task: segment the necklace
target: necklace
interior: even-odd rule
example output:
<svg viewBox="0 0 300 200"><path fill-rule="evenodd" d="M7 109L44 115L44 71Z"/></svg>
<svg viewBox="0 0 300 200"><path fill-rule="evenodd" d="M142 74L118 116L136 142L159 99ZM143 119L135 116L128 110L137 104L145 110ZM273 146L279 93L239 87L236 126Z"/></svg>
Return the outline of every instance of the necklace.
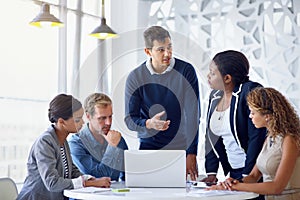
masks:
<svg viewBox="0 0 300 200"><path fill-rule="evenodd" d="M220 100L222 101L222 105L220 110L218 120L222 120L225 114L224 106L225 104L225 99L223 98Z"/></svg>

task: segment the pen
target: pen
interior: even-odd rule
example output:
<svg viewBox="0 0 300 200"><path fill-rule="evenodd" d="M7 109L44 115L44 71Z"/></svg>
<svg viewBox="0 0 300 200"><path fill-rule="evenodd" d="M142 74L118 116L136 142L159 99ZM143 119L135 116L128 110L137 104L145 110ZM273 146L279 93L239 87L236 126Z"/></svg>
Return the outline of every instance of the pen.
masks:
<svg viewBox="0 0 300 200"><path fill-rule="evenodd" d="M131 190L128 188L115 188L110 190L113 192L128 192Z"/></svg>

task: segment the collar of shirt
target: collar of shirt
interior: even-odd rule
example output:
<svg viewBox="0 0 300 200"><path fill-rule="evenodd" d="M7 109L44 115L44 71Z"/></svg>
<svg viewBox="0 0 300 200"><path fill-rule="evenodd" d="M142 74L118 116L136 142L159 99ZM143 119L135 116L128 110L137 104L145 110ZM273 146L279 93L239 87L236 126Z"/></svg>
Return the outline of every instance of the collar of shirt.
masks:
<svg viewBox="0 0 300 200"><path fill-rule="evenodd" d="M158 73L154 71L151 63L151 58L148 58L147 63L146 61L146 66L149 71L151 75L157 74L158 75L166 73L172 70L175 64L175 59L172 57L170 61L170 65L168 66L166 70L161 73Z"/></svg>

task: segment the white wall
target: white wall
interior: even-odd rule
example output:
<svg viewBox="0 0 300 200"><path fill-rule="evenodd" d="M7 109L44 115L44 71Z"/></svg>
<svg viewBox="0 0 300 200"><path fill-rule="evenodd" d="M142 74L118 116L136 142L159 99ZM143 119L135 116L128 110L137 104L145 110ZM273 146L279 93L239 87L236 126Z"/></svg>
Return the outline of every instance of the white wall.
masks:
<svg viewBox="0 0 300 200"><path fill-rule="evenodd" d="M168 28L174 37L173 41L175 48L174 54L193 63L199 75L202 115L200 127L201 132L199 140L199 161L203 163L203 149L206 106L209 89L206 82L206 75L211 57L218 52L227 49L233 49L243 51L248 58L251 65L250 74L250 79L260 82L265 86L277 88L295 105L296 109L300 111L300 84L299 80L300 72L299 68L300 48L300 3L296 0L288 0L284 1L278 0L237 1L203 0L158 0L154 1L146 0L134 0L128 1L112 0L112 24L121 34L119 39L113 42L112 76L112 94L115 105L115 125L128 135L132 135L123 124L124 106L124 86L126 77L130 71L146 58L142 51L143 46L142 37L142 32L146 27L156 24ZM137 144L136 140L132 139L134 148Z"/></svg>

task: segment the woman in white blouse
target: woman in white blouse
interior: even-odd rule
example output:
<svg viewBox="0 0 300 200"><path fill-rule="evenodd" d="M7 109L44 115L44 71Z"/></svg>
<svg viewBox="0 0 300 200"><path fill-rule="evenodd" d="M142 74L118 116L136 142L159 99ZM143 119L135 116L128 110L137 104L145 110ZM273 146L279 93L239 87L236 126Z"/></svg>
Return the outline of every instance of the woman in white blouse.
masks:
<svg viewBox="0 0 300 200"><path fill-rule="evenodd" d="M293 107L281 93L272 88L256 88L248 94L247 101L251 112L250 117L253 123L257 127L266 127L268 131L268 136L264 144L263 148L251 173L240 181L232 178L227 179L219 185L211 187L211 189L223 189L247 191L265 195L265 199L270 200L296 200L300 199L300 124L299 117ZM256 183L262 176L264 183Z"/></svg>

